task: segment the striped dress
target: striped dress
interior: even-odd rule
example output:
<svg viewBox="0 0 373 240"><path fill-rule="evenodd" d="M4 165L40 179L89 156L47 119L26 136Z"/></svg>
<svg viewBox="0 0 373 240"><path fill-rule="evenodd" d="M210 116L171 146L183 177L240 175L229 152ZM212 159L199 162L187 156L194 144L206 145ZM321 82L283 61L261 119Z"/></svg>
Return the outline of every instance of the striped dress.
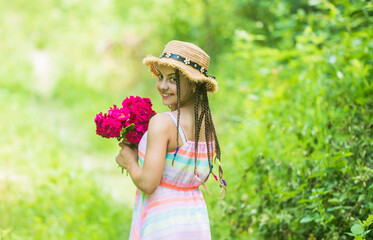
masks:
<svg viewBox="0 0 373 240"><path fill-rule="evenodd" d="M166 153L165 165L160 183L154 193L150 195L146 195L138 189L136 191L134 207L131 226L131 230L129 239L153 240L164 239L170 240L174 239L183 240L181 239L206 240L211 239L209 221L207 209L205 201L199 187L209 173L209 165L207 157L207 146L206 142L198 142L198 148L197 169L199 176L194 176L195 154L195 142L188 140L184 130L180 123L179 131L183 144L179 149L172 167L172 162L175 151ZM143 166L147 142L147 131L143 136L139 144L138 153L141 166ZM165 112L172 118L176 124L176 118L171 112ZM210 150L215 145L210 141Z"/></svg>

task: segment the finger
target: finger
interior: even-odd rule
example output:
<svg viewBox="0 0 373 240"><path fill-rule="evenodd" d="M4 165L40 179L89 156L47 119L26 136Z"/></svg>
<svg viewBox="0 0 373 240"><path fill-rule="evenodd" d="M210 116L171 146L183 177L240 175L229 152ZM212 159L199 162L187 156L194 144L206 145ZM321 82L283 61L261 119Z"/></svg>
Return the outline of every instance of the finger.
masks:
<svg viewBox="0 0 373 240"><path fill-rule="evenodd" d="M122 144L129 146L127 145L131 145L131 144L127 139L122 139L121 143L124 143Z"/></svg>
<svg viewBox="0 0 373 240"><path fill-rule="evenodd" d="M121 142L120 141L119 146L123 148L126 146L127 146L127 144L123 142Z"/></svg>

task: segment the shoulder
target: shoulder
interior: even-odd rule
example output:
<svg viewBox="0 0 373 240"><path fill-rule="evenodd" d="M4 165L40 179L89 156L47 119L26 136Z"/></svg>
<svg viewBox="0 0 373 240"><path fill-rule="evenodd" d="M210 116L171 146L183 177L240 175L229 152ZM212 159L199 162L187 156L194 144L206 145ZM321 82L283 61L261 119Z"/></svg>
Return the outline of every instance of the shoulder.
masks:
<svg viewBox="0 0 373 240"><path fill-rule="evenodd" d="M150 119L149 124L148 131L154 133L165 133L169 132L169 131L173 124L174 125L173 121L170 116L166 113L158 113Z"/></svg>

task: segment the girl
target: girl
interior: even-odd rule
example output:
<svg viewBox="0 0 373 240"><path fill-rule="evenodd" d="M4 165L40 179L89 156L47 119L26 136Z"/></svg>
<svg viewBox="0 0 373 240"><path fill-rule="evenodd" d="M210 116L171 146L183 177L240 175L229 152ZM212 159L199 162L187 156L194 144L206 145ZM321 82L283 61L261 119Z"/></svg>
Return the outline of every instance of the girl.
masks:
<svg viewBox="0 0 373 240"><path fill-rule="evenodd" d="M201 184L209 194L205 182L212 173L222 189L220 193L226 195L226 183L223 178L223 173L220 163L220 148L209 106L207 92L217 92L217 83L214 77L207 75L209 56L201 49L193 44L174 40L168 43L159 58L151 56L146 57L143 62L149 67L152 74L158 78L156 87L162 98L163 104L170 107L171 112L160 113L150 119L148 130L142 138L137 149L132 149L124 143L119 143L122 148L116 159L117 163L128 171L134 183L137 187L130 235L130 239L140 239L145 240L152 239L211 239L209 221L205 200L199 188ZM217 168L219 179L214 173ZM214 165L212 160L215 154Z"/></svg>

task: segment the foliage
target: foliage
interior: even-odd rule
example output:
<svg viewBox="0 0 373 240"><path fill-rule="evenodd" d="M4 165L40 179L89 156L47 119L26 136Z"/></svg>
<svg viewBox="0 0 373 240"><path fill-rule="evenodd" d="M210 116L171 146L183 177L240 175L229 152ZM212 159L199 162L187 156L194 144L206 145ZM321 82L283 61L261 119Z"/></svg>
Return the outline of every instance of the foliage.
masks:
<svg viewBox="0 0 373 240"><path fill-rule="evenodd" d="M366 235L372 230L368 230L368 228L373 222L373 215L369 215L369 216L366 220L362 222L361 223L360 219L358 224L354 224L351 228L351 233L347 233L348 235L353 236L354 236L354 240L366 240Z"/></svg>
<svg viewBox="0 0 373 240"><path fill-rule="evenodd" d="M111 174L104 174L105 166L105 157L97 155L98 160L84 153L85 144L72 138L73 136L81 140L86 137L78 134L79 125L74 125L71 116L65 116L66 109L60 108L54 111L55 116L41 114L47 110L58 104L54 101L50 102L29 99L20 92L1 91L1 100L8 99L10 106L1 106L0 110L7 113L6 119L2 119L1 132L9 138L1 138L0 143L3 147L1 153L2 160L0 194L0 229L4 229L2 237L6 239L76 239L84 238L93 239L112 239L125 238L130 226L113 227L131 219L131 207L118 203L102 186L103 178L109 178ZM64 123L70 123L70 128L64 127ZM97 170L96 163L99 167L101 174L97 174ZM119 172L115 164L112 164L115 171ZM21 112L19 106L24 106Z"/></svg>
<svg viewBox="0 0 373 240"><path fill-rule="evenodd" d="M212 61L209 71L219 82L219 93L211 96L212 110L223 154L224 177L227 181L228 195L223 201L205 194L214 239L353 239L346 233L359 234L355 219L365 219L373 213L373 83L373 52L372 5L369 1L285 0L264 1L244 0L163 1L147 0L139 2L123 0L89 2L68 0L28 2L21 0L6 3L0 2L0 28L8 34L0 34L0 61L4 64L0 71L0 109L6 117L0 117L0 202L0 226L2 237L8 229L6 239L112 239L127 238L130 226L134 189L129 179L120 174L112 157L117 153L117 147L95 136L93 117L98 109L105 109L129 95L150 97L157 112L168 111L158 99L151 77L140 61L149 53L158 55L165 43L172 39L191 41L205 49ZM363 225L367 240L372 237L372 231ZM219 191L214 182L210 180L208 187Z"/></svg>
<svg viewBox="0 0 373 240"><path fill-rule="evenodd" d="M229 185L236 191L223 204L225 212L220 221L229 221L231 225L230 235L234 238L248 236L269 239L347 239L345 233L354 218L367 216L373 212L373 144L372 140L373 134L372 112L373 102L373 86L370 80L373 76L371 57L373 50L372 31L366 22L364 12L371 6L363 2L356 2L352 5L340 3L335 5L327 1L314 2L312 11L300 8L292 16L290 7L287 20L276 19L276 26L294 19L293 28L273 30L271 34L282 37L274 47L261 46L264 38L242 30L236 31L236 38L232 52L223 55L224 63L229 70L219 78L223 80L220 94L241 96L227 105L223 104L224 99L219 100L223 112L227 114L222 117L228 126L236 123L234 130L229 131L231 143L225 143L226 161L231 174L239 172L241 176ZM277 9L281 6L275 4L272 9ZM294 41L291 45L289 39Z"/></svg>
<svg viewBox="0 0 373 240"><path fill-rule="evenodd" d="M9 234L10 230L11 229L1 230L0 228L0 240L4 240L7 235Z"/></svg>

